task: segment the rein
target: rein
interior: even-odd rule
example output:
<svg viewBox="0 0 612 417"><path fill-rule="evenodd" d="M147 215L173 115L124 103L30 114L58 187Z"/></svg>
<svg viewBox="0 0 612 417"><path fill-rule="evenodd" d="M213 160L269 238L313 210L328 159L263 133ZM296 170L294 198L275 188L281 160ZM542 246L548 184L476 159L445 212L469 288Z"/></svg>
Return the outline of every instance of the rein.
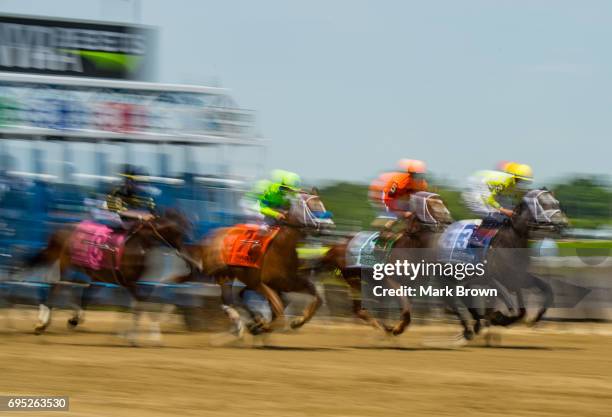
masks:
<svg viewBox="0 0 612 417"><path fill-rule="evenodd" d="M187 255L182 253L178 248L173 245L165 238L161 234L155 226L152 221L147 221L145 224L151 229L156 237L165 245L173 249L175 254L189 264L195 266L198 271L202 271L202 265L194 259Z"/></svg>

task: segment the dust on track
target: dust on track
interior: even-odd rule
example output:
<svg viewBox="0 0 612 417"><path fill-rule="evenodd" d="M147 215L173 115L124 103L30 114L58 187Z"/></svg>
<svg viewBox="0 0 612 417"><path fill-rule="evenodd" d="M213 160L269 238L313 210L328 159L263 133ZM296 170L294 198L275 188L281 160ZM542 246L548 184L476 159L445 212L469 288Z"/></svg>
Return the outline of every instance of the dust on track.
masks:
<svg viewBox="0 0 612 417"><path fill-rule="evenodd" d="M318 321L295 333L272 334L266 340L249 338L242 346L211 347L219 333L185 333L177 321L165 323L164 347L131 347L114 333L118 326L127 325L128 316L107 312L90 312L81 331L69 333L63 326L66 317L59 314L48 334L37 336L28 333L32 326L31 316L13 320L13 329L0 328L0 394L70 395L70 416L258 416L421 416L467 415L474 416L553 416L572 415L609 416L612 409L612 358L610 354L612 326L587 324L547 324L537 329L500 330L501 345L487 348L482 338L461 349L431 348L427 342L431 338L448 340L458 331L457 327L441 324L413 327L399 338L383 338L367 327L355 324ZM19 416L41 414L18 412Z"/></svg>

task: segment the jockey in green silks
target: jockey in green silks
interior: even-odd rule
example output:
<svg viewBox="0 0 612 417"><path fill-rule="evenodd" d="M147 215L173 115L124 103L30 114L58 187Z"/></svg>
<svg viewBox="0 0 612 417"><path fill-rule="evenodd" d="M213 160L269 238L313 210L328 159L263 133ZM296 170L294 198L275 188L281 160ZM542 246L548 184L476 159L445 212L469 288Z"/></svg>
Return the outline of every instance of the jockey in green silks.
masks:
<svg viewBox="0 0 612 417"><path fill-rule="evenodd" d="M258 202L258 212L264 216L265 223L270 224L277 224L286 218L286 212L290 209L291 201L291 197L300 191L300 178L297 174L283 170L274 170L272 173L272 179L258 182L254 190L249 195Z"/></svg>

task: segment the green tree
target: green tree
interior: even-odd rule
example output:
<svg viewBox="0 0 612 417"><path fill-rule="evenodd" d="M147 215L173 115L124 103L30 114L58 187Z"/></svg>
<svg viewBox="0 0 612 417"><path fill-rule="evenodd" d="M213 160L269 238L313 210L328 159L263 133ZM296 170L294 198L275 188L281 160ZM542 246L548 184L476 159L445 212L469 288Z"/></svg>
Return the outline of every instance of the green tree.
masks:
<svg viewBox="0 0 612 417"><path fill-rule="evenodd" d="M556 197L560 202L563 209L575 226L584 227L596 227L601 225L610 223L612 216L612 192L603 184L592 177L576 177L565 183L559 184L553 187L553 191Z"/></svg>

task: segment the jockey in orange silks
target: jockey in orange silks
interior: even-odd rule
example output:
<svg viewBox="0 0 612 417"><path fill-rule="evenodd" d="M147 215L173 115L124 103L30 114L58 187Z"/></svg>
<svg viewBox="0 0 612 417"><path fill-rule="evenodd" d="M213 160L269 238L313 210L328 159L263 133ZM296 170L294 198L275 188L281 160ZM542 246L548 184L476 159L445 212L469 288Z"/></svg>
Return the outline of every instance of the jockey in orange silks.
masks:
<svg viewBox="0 0 612 417"><path fill-rule="evenodd" d="M424 177L427 168L423 161L410 159L401 159L398 164L399 170L382 174L372 183L369 189L369 198L374 205L381 209L381 214L373 221L373 226L382 227L381 236L381 242L387 243L394 234L397 238L405 228L405 224L403 220L411 217L412 213L408 208L408 203L411 195L416 192L427 190L428 185Z"/></svg>

